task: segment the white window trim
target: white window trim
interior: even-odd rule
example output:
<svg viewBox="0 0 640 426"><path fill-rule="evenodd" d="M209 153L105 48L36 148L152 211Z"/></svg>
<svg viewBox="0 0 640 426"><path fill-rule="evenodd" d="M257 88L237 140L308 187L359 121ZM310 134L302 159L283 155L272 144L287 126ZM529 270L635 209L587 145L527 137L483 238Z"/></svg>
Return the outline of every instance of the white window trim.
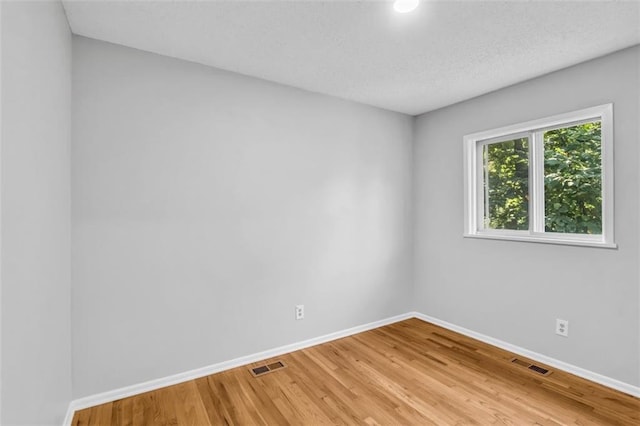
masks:
<svg viewBox="0 0 640 426"><path fill-rule="evenodd" d="M610 103L576 111L471 134L464 136L464 208L465 214L464 237L533 242L611 248L617 248L614 238L613 125L613 105ZM544 157L542 144L531 140L531 146L538 151L532 153L530 163L530 230L507 230L483 229L482 218L483 200L481 180L482 166L479 153L481 146L491 140L514 135L531 134L534 139L540 138L543 132L554 126L563 126L596 119L601 121L602 177L602 235L573 234L544 232L544 203L534 201L542 198L544 186L544 176L540 176L538 164Z"/></svg>

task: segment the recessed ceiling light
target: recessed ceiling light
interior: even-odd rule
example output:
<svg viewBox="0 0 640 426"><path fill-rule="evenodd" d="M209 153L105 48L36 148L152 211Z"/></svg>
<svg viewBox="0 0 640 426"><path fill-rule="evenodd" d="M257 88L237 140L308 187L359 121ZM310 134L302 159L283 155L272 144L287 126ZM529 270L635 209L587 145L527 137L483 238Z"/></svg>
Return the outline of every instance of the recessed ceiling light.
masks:
<svg viewBox="0 0 640 426"><path fill-rule="evenodd" d="M413 11L419 4L419 0L395 0L394 5L394 10L399 13L405 13Z"/></svg>

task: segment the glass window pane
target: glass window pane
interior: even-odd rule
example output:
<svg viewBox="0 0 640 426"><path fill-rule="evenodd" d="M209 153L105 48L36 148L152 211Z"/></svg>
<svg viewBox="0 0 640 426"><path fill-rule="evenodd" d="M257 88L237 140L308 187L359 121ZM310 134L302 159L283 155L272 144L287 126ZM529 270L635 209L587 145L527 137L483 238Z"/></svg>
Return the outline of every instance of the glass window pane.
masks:
<svg viewBox="0 0 640 426"><path fill-rule="evenodd" d="M602 234L602 187L601 121L596 121L544 132L544 148L545 204L545 231L552 232L587 234Z"/></svg>
<svg viewBox="0 0 640 426"><path fill-rule="evenodd" d="M484 145L483 149L484 193L484 227L491 229L529 230L529 143L528 138L518 138L506 141Z"/></svg>

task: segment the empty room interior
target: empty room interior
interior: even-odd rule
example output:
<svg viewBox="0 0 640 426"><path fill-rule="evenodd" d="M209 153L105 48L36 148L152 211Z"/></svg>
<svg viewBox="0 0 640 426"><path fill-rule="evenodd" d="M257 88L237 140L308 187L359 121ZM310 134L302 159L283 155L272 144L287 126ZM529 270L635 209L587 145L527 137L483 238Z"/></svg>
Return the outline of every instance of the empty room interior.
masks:
<svg viewBox="0 0 640 426"><path fill-rule="evenodd" d="M386 0L375 1L3 0L0 4L0 419L1 425L285 425L356 424L377 425L640 425L640 1Z"/></svg>

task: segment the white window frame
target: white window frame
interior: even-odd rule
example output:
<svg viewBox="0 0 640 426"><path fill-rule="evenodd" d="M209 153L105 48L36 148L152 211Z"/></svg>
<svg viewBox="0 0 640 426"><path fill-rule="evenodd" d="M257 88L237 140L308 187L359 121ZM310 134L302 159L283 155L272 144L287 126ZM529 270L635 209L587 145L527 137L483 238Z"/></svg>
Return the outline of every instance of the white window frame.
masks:
<svg viewBox="0 0 640 426"><path fill-rule="evenodd" d="M614 241L614 207L613 110L613 105L610 103L576 111L471 134L464 136L464 177L465 193L464 206L465 214L464 237L506 240L612 248L617 247ZM545 232L544 179L543 169L544 149L542 141L543 133L551 129L565 127L595 120L601 121L602 200L602 231L601 235ZM529 136L529 230L484 229L484 209L482 149L485 144L522 137Z"/></svg>

